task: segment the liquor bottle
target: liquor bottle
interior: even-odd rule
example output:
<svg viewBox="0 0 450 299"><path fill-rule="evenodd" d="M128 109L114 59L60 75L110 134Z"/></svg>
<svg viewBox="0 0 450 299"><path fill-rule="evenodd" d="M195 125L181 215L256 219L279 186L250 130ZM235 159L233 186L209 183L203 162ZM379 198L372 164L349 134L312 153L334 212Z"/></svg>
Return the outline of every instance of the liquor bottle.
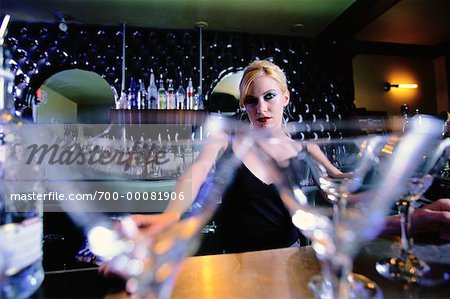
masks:
<svg viewBox="0 0 450 299"><path fill-rule="evenodd" d="M205 108L205 104L203 94L200 93L199 96L199 110L204 110Z"/></svg>
<svg viewBox="0 0 450 299"><path fill-rule="evenodd" d="M136 82L134 78L135 77L131 77L129 90L128 91L128 109L137 109L137 95Z"/></svg>
<svg viewBox="0 0 450 299"><path fill-rule="evenodd" d="M118 103L116 104L116 108L119 109L129 109L128 106L128 97L127 92L126 90L122 90L120 96Z"/></svg>
<svg viewBox="0 0 450 299"><path fill-rule="evenodd" d="M120 98L118 93L115 87L113 86L115 85L110 85L111 90L113 94L115 106L116 109L120 109L119 108L120 103L119 102Z"/></svg>
<svg viewBox="0 0 450 299"><path fill-rule="evenodd" d="M137 103L138 109L146 109L148 108L147 95L147 91L146 91L144 83L142 79L139 79L139 89L137 95Z"/></svg>
<svg viewBox="0 0 450 299"><path fill-rule="evenodd" d="M155 83L155 77L153 71L154 70L151 70L150 81L149 86L147 92L147 97L148 109L158 109L158 89Z"/></svg>
<svg viewBox="0 0 450 299"><path fill-rule="evenodd" d="M189 78L187 90L187 102L186 109L193 109L194 95L194 91L193 87L192 80L193 79Z"/></svg>
<svg viewBox="0 0 450 299"><path fill-rule="evenodd" d="M17 128L23 127L23 119L18 119L15 115L13 88L14 75L4 63L2 42L4 36L0 36L0 148L0 298L29 298L40 286L44 278L44 271L42 265L43 252L42 248L43 232L42 209L42 202L13 202L9 200L8 191L10 195L14 193L24 193L26 189L30 188L37 192L42 190L32 188L42 186L42 182L35 184L28 182L22 185L18 183L22 178L24 167L23 154L19 148L24 149L17 135ZM5 17L1 27L5 28L8 22ZM26 208L31 206L32 210L21 210L24 204ZM29 172L36 171L36 169L28 167Z"/></svg>
<svg viewBox="0 0 450 299"><path fill-rule="evenodd" d="M176 92L176 109L186 109L186 105L185 107L186 101L186 92L184 88L183 87L181 79L179 87Z"/></svg>
<svg viewBox="0 0 450 299"><path fill-rule="evenodd" d="M202 91L201 87L199 85L198 90L199 91L195 94L194 98L194 102L193 109L196 110L202 110L204 109L204 105Z"/></svg>
<svg viewBox="0 0 450 299"><path fill-rule="evenodd" d="M163 110L167 109L167 96L166 91L164 87L162 76L162 74L160 80L160 85L158 91L158 109L162 109Z"/></svg>
<svg viewBox="0 0 450 299"><path fill-rule="evenodd" d="M194 94L193 101L192 109L194 110L198 110L199 104L199 96L196 92L196 94Z"/></svg>
<svg viewBox="0 0 450 299"><path fill-rule="evenodd" d="M175 92L173 87L173 83L172 79L169 79L168 82L167 99L167 109L172 109L170 110L176 109L175 100Z"/></svg>

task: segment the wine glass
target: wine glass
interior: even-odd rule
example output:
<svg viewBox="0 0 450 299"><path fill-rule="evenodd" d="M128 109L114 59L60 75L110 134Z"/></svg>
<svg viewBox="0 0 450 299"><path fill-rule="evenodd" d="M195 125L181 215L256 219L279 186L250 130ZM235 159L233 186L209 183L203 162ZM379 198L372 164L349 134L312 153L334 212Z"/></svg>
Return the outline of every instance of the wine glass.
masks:
<svg viewBox="0 0 450 299"><path fill-rule="evenodd" d="M443 139L445 140L432 142L428 145L429 151L423 156L419 165L407 181L407 189L397 202L398 212L400 217L401 239L401 252L399 257L392 257L383 259L376 262L376 269L379 274L391 280L412 283L420 283L424 282L428 285L433 282L429 276L431 272L430 266L413 253L413 240L411 236L411 216L414 208L412 204L420 199L431 185L434 178L442 169L450 156L450 139ZM435 283L440 283L439 279L435 278Z"/></svg>
<svg viewBox="0 0 450 299"><path fill-rule="evenodd" d="M418 127L403 136L367 136L342 140L311 141L318 147L323 143L330 145L349 144L359 144L362 139L367 146L361 153L351 173L344 179L335 179L325 173L326 167L311 155L307 150L311 142L293 142L287 145L299 149L299 154L287 161L278 161L268 149L274 144L282 144L281 139L273 138L267 141L258 141L262 163L275 179L282 199L291 212L293 222L313 243L312 247L321 263L322 274L311 279L309 286L316 298L382 298L382 292L373 282L358 274L350 275L353 257L358 251L362 243L375 237L381 229L385 217L392 201L400 195L409 173L413 170L414 161L423 155L426 143L439 137L441 126L439 122L426 118L426 123L428 130ZM353 193L352 199L357 197L357 202L348 206L344 212L340 211L338 220L331 220L329 209L310 205L301 190L299 183L302 179L302 174L305 169L305 164L311 166L319 185L328 195L343 196L348 200ZM287 131L295 136L296 124ZM375 171L375 175L368 176Z"/></svg>

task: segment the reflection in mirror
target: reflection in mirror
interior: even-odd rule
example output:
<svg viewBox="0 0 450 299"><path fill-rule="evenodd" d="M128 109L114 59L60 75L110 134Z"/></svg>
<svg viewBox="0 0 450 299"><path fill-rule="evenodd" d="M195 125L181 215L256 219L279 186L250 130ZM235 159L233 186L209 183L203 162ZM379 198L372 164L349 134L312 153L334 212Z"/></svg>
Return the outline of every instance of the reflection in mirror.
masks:
<svg viewBox="0 0 450 299"><path fill-rule="evenodd" d="M94 72L77 69L63 71L55 74L45 81L38 91L38 96L39 104L34 112L34 120L38 123L110 123L109 112L110 108L114 106L114 98L113 93L107 81Z"/></svg>
<svg viewBox="0 0 450 299"><path fill-rule="evenodd" d="M208 110L212 112L230 113L233 114L239 112L239 84L242 78L243 74L243 70L235 72L231 72L222 77L217 83L212 90L211 94L210 94Z"/></svg>

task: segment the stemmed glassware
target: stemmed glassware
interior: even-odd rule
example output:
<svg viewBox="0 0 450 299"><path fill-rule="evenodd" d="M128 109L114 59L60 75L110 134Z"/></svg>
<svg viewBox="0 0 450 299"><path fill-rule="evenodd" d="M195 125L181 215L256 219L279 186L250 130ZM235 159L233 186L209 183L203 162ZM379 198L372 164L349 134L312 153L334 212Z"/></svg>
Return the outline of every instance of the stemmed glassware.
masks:
<svg viewBox="0 0 450 299"><path fill-rule="evenodd" d="M378 187L376 178L383 175L383 165L392 153L390 147L394 147L398 141L398 136L364 136L338 140L328 140L321 142L305 143L305 151L299 156L306 161L321 191L325 193L326 197L333 205L333 224L335 229L345 227L347 221L355 216L355 209L347 210L347 204L360 198L363 202L366 193L374 192L374 188ZM347 278L349 282L349 289L344 291L344 294L365 298L382 298L381 292L373 281L359 274L352 273L352 263L347 260L338 271L342 271L343 279ZM328 279L318 275L313 278L309 284L310 289L318 296L324 292ZM328 154L331 150L332 155L327 156L342 173L334 173L324 166L329 162L321 159L310 148L316 146ZM317 255L322 262L324 268L333 268L336 266L327 264L327 255L323 256L319 249ZM334 237L335 245L343 246L348 240L342 239ZM348 296L340 294L340 296Z"/></svg>
<svg viewBox="0 0 450 299"><path fill-rule="evenodd" d="M407 182L407 188L398 201L397 200L398 213L400 217L401 239L401 252L399 257L391 257L380 260L376 264L376 270L383 276L391 280L412 283L421 283L426 281L426 284L435 283L429 278L431 269L429 265L418 257L413 252L413 240L411 237L411 217L414 207L412 206L414 202L418 201L431 185L434 178L443 168L445 164L450 157L450 139L447 138L439 142L438 141L432 142L428 145L429 151L424 154L418 167L409 178ZM437 283L439 283L440 278L435 278Z"/></svg>
<svg viewBox="0 0 450 299"><path fill-rule="evenodd" d="M178 221L174 221L162 229L151 233L145 233L138 231L134 223L125 217L121 222L121 227L119 231L108 229L106 235L112 234L111 242L104 242L105 229L100 225L91 226L87 233L88 239L93 252L107 260L110 268L127 279L126 289L137 297L154 298L170 298L179 265L186 256L193 254L198 247L200 238L200 232L213 215L228 184L232 180L234 172L254 142L253 138L248 138L234 149L234 155L224 154L216 162L214 170L203 185L191 206L190 210ZM202 141L201 146L216 146L233 140L234 136L239 136L246 133L236 133L241 132L246 128L238 127L239 123L213 116L207 119L204 127L209 134L209 138ZM178 196L189 196L190 189L184 194ZM116 248L116 252L109 252L109 248ZM229 131L234 131L235 135L230 136ZM191 188L189 183L186 189ZM109 247L104 245L109 243Z"/></svg>
<svg viewBox="0 0 450 299"><path fill-rule="evenodd" d="M311 215L300 210L295 212L293 219L294 224L301 229L306 236L313 240L313 247L322 264L323 274L313 277L308 286L318 298L322 298L328 292L345 299L352 295L356 298L381 298L381 293L374 282L361 275L351 273L352 269L351 258L354 253L351 245L353 241L347 238L345 231L349 229L348 225L357 220L348 221L358 216L354 208L347 211L347 205L359 190L363 188L368 192L378 184L374 181L376 176L380 176L382 162L389 157L390 153L385 146L389 144L394 145L398 139L387 136L365 136L347 139L325 140L319 140L301 143L302 150L296 158L292 160L289 167L282 169L297 176L288 175L290 188L296 189L302 173L298 172L299 165L304 164L309 167L314 178L321 191L325 193L325 198L333 204L333 213L330 220L324 207L320 213L328 217L320 216L320 220L315 220L325 226L320 229L323 235L317 234L317 227L311 227L303 220ZM349 280L346 289L333 290L333 279L338 286L340 280ZM331 170L328 160L346 172L338 172ZM321 149L325 153L332 153L325 159L320 157ZM340 256L340 260L332 261L332 256ZM342 275L339 280L330 273ZM318 213L316 209L311 213ZM337 235L338 231L344 232Z"/></svg>
<svg viewBox="0 0 450 299"><path fill-rule="evenodd" d="M118 193L106 190L104 194L112 197L85 203L77 203L66 201L60 202L62 209L66 211L78 226L83 228L91 250L97 257L106 262L107 270L121 275L126 281L126 290L138 297L153 298L169 298L172 290L178 268L182 260L187 256L194 253L198 246L202 228L206 225L218 206L223 192L233 177L233 173L252 146L254 138L242 139L246 142L241 142L233 148L233 155L227 154L221 155L216 162L216 167L201 188L189 211L183 215L181 220L174 218L155 228L142 229L128 216L112 219L109 207L124 201L123 209L132 208L133 204L139 204L136 198L132 200L125 198ZM208 147L219 147L230 142L237 136L251 136L245 132L246 128L239 123L215 116L209 116L202 129L210 136L202 140L199 146ZM61 167L48 169L48 175L52 178L56 177L58 182L49 184L49 191L80 193L91 194L98 193L99 184L90 180L84 182L66 178L80 177L73 173L81 169L63 165ZM170 193L178 198L169 197L168 201L176 200L180 201L187 200L191 196L192 182L187 178L184 188ZM67 152L63 142L51 134L51 140L56 140L62 145L60 149ZM144 203L148 206L153 204L150 196ZM186 144L186 140L179 139L179 144L172 144L176 146ZM148 186L147 193L153 190ZM132 182L128 182L128 186L132 187ZM75 140L68 145L73 146ZM231 136L230 131L236 132ZM198 179L192 176L192 180Z"/></svg>
<svg viewBox="0 0 450 299"><path fill-rule="evenodd" d="M278 161L269 150L273 144L284 143L280 139L272 138L266 141L258 141L261 161L275 179L282 199L291 212L293 223L313 242L312 246L322 266L321 276L316 276L311 279L309 286L316 298L382 298L382 293L375 284L363 276L351 273L353 257L358 251L362 243L375 237L381 229L386 214L391 204L402 193L402 187L406 184L407 174L414 170L414 162L424 154L426 143L439 137L442 124L432 119L424 119L428 128L418 127L403 136L396 135L378 136L366 136L342 140L317 140L309 142L294 141L283 146L291 146L298 149L298 154L287 161ZM326 161L315 155L313 149L325 144L329 146L341 146L346 144L357 149L350 171L339 178L334 177L327 172ZM349 201L349 206L344 209L340 208L336 217L331 217L329 209L311 206L301 190L300 183L307 164L311 168L317 182L328 197L337 202L341 200ZM295 124L287 129L294 136L299 126Z"/></svg>
<svg viewBox="0 0 450 299"><path fill-rule="evenodd" d="M301 156L310 168L314 179L321 190L326 194L325 198L333 205L333 220L337 222L346 209L348 201L351 199L352 195L365 185L368 186L367 182L375 173L376 167L380 164L382 156L388 156L389 152L385 150L385 146L388 143L394 144L396 141L395 137L390 139L388 136L375 136L365 136L346 139L324 140L304 143L304 150ZM322 151L325 156L321 157Z"/></svg>

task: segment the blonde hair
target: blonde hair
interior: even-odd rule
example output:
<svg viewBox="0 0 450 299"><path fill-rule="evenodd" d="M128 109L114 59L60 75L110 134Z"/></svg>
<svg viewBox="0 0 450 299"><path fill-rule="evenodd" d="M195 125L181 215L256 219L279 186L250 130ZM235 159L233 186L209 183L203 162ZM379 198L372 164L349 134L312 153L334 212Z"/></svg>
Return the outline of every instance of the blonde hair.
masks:
<svg viewBox="0 0 450 299"><path fill-rule="evenodd" d="M245 105L244 101L247 95L249 89L254 80L260 77L264 76L268 76L276 80L279 85L281 90L284 92L288 90L287 81L286 77L284 73L279 66L267 60L256 60L252 62L245 68L244 73L239 85L240 97L239 104L242 109Z"/></svg>

